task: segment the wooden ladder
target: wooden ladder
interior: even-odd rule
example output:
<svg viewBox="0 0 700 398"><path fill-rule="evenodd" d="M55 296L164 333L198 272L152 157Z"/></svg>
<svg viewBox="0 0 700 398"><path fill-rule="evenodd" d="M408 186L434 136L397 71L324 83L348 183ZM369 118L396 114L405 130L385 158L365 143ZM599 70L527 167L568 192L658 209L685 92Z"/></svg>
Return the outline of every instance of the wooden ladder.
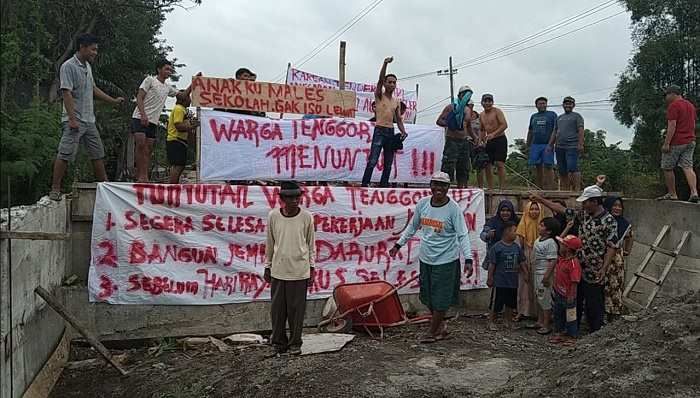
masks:
<svg viewBox="0 0 700 398"><path fill-rule="evenodd" d="M690 231L684 231L679 243L673 251L659 247L661 243L670 229L670 225L664 225L639 267L625 289L623 295L623 302L634 309L639 310L649 308L662 286L683 247L689 238L691 233ZM628 297L633 290L640 278L648 281L654 284L652 291L645 304L641 304ZM657 279L644 272L656 252L664 254L670 257L663 270L660 277Z"/></svg>

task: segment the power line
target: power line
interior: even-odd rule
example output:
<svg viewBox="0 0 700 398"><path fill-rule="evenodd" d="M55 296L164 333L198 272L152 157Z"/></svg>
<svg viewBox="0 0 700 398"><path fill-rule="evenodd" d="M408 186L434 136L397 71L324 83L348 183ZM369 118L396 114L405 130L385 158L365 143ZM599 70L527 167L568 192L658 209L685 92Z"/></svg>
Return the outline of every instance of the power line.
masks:
<svg viewBox="0 0 700 398"><path fill-rule="evenodd" d="M299 68L312 59L331 44L344 33L350 29L375 8L385 0L376 0L369 4L344 24L330 36L298 60L291 64ZM284 72L275 78L274 81L278 81L284 76Z"/></svg>
<svg viewBox="0 0 700 398"><path fill-rule="evenodd" d="M522 44L535 39L560 28L566 24L579 21L612 6L617 2L614 0L609 0L594 7L569 17L551 26L524 38L510 44L483 54L477 57L463 62L457 65L456 70L467 66L474 66L472 64L483 59L496 55ZM436 71L432 71L404 77L399 80L407 80L416 79L436 74ZM542 44L548 42L546 41L536 45Z"/></svg>

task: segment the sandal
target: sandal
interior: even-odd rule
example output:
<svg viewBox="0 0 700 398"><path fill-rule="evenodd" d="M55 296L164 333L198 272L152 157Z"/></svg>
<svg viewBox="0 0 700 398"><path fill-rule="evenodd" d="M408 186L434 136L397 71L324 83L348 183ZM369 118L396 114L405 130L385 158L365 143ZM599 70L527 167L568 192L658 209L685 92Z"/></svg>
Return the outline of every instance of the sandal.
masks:
<svg viewBox="0 0 700 398"><path fill-rule="evenodd" d="M674 196L669 193L666 194L655 199L659 201L672 200L678 200L678 196Z"/></svg>
<svg viewBox="0 0 700 398"><path fill-rule="evenodd" d="M552 331L552 329L546 329L548 328L541 327L535 332L541 335L547 335L551 333Z"/></svg>
<svg viewBox="0 0 700 398"><path fill-rule="evenodd" d="M434 343L437 341L436 337L430 334L427 334L421 338L419 342L422 344L427 344Z"/></svg>
<svg viewBox="0 0 700 398"><path fill-rule="evenodd" d="M564 341L564 337L559 335L554 335L549 338L549 343L554 344L559 344L563 342Z"/></svg>
<svg viewBox="0 0 700 398"><path fill-rule="evenodd" d="M576 341L575 339L567 338L562 341L561 344L564 347L568 347L570 348L575 347L576 343Z"/></svg>

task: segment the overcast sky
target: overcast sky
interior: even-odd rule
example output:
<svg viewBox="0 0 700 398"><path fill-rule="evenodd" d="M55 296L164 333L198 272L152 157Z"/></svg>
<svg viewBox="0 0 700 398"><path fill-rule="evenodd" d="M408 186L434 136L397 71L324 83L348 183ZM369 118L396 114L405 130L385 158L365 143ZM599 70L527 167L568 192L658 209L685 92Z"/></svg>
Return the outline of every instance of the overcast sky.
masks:
<svg viewBox="0 0 700 398"><path fill-rule="evenodd" d="M388 70L402 77L447 68L448 56L452 56L455 65L480 56L520 40L605 2L601 0L583 0L576 2L563 2L558 0L502 1L451 1L385 0L311 60L299 68L312 73L338 78L338 41L347 40L346 79L359 82L376 82L380 66L386 55L395 57ZM331 35L373 1L324 0L272 1L204 0L202 5L186 10L178 8L168 15L162 31L162 38L174 48L173 56L187 65L177 71L184 76L190 76L201 70L205 76L231 77L238 67L245 66L257 73L259 81L272 81L285 71L287 63L299 60ZM550 109L560 114L562 97L572 94L578 102L607 99L632 53L629 14L625 12L579 31L520 52L460 70L455 77L455 88L467 83L474 89L476 102L485 91L494 94L496 104L531 104L537 96L544 95L550 99ZM609 143L620 141L627 148L633 133L614 119L610 106L604 109L580 109L587 128L607 130ZM449 78L432 75L418 79L398 82L401 87L412 89L419 83L418 110L449 96ZM552 32L504 51L511 52L538 43L623 11L617 3L580 20L567 23ZM504 107L509 126L507 132L508 138L524 138L531 110ZM419 114L418 123L433 124L441 106Z"/></svg>

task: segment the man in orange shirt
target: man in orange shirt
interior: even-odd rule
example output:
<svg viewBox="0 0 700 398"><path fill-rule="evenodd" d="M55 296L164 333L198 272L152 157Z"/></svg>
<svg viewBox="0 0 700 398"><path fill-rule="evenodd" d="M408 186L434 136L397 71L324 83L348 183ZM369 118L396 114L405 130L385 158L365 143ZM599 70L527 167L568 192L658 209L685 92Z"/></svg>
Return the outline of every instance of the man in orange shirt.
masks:
<svg viewBox="0 0 700 398"><path fill-rule="evenodd" d="M665 92L665 99L668 106L667 111L667 126L666 135L662 149L661 169L663 169L668 193L658 198L660 200L678 200L675 183L674 167L678 166L683 170L689 186L690 192L689 202L696 204L699 200L697 186L697 177L693 168L693 156L696 145L695 127L697 114L695 106L690 102L682 97L680 88L676 86L669 86Z"/></svg>
<svg viewBox="0 0 700 398"><path fill-rule="evenodd" d="M383 168L379 186L388 188L390 175L395 152L399 143L407 137L400 111L400 104L398 99L392 96L396 87L397 77L393 74L386 74L387 65L393 61L393 57L389 57L384 60L381 70L375 93L376 108L375 113L376 120L370 153L362 181L362 187L368 187L371 180L373 171L383 150ZM394 119L401 133L397 138L394 133Z"/></svg>

